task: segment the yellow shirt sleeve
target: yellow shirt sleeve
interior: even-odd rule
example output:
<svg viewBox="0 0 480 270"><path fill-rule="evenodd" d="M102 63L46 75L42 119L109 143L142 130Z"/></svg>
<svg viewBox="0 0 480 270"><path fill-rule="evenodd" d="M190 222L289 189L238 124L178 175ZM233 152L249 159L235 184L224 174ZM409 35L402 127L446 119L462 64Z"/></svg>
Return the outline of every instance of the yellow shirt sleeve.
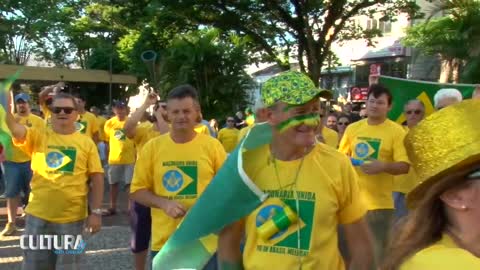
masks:
<svg viewBox="0 0 480 270"><path fill-rule="evenodd" d="M348 156L352 156L351 142L350 127L347 127L347 129L345 131L341 141L338 148L339 152L346 154Z"/></svg>
<svg viewBox="0 0 480 270"><path fill-rule="evenodd" d="M107 142L108 143L110 138L111 124L111 120L107 120L104 126L104 136L105 142Z"/></svg>
<svg viewBox="0 0 480 270"><path fill-rule="evenodd" d="M343 163L343 168L340 173L342 174L342 180L341 184L335 187L338 195L339 201L339 210L338 215L339 219L339 223L343 224L347 224L352 223L356 221L365 215L367 211L366 205L361 196L360 191L359 183L357 174L347 158L346 157Z"/></svg>
<svg viewBox="0 0 480 270"><path fill-rule="evenodd" d="M404 143L404 138L405 140L406 133L399 130L399 132L398 137L394 140L393 145L393 158L395 162L406 162L410 164Z"/></svg>
<svg viewBox="0 0 480 270"><path fill-rule="evenodd" d="M153 192L153 184L152 180L153 164L152 150L151 150L154 146L153 141L148 141L144 146L141 151L135 164L134 172L132 180L130 187L130 193L133 193L139 190L144 189L149 190Z"/></svg>
<svg viewBox="0 0 480 270"><path fill-rule="evenodd" d="M90 150L89 148L87 164L88 168L87 170L89 174L96 173L104 173L104 172L100 159L97 147L93 141L91 141Z"/></svg>
<svg viewBox="0 0 480 270"><path fill-rule="evenodd" d="M33 148L37 141L39 137L40 131L41 133L44 129L42 128L26 128L27 130L26 136L24 140L19 140L15 138L12 139L13 144L19 148L30 156L32 155Z"/></svg>
<svg viewBox="0 0 480 270"><path fill-rule="evenodd" d="M216 141L215 145L214 154L213 161L214 159L214 168L215 174L217 173L222 166L226 159L227 155L225 151L223 146L218 142L220 141L214 140Z"/></svg>

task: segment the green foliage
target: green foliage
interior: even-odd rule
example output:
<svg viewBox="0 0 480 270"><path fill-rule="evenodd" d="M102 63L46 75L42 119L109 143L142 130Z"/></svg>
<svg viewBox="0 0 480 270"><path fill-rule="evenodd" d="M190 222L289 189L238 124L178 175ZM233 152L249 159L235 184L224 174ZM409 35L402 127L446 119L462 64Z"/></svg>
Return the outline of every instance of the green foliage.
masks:
<svg viewBox="0 0 480 270"><path fill-rule="evenodd" d="M404 45L416 48L426 55L438 55L445 60L454 60L461 65L459 68L462 73L460 77L462 82L469 83L476 83L480 82L478 69L480 61L480 29L480 1L476 0L441 0L436 2L436 7L430 15L434 15L442 11L447 13L447 16L436 19L432 19L416 25L407 29L407 34L403 41Z"/></svg>
<svg viewBox="0 0 480 270"><path fill-rule="evenodd" d="M257 61L276 61L280 66L289 67L289 57L292 55L298 59L302 71L308 72L313 81L317 84L323 63L329 53L331 44L335 41L347 38L365 38L370 39L379 35L379 31L371 31L354 25L353 18L359 15L371 16L380 13L384 20L391 20L397 14L401 12L408 12L413 18L419 9L413 0L386 0L378 1L356 0L314 1L260 1L246 0L242 1L192 0L173 1L169 0L156 0L158 11L175 13L179 19L193 25L209 25L227 32L233 32L247 40L251 54ZM304 57L308 60L304 63Z"/></svg>
<svg viewBox="0 0 480 270"><path fill-rule="evenodd" d="M248 62L245 52L245 46L235 46L221 39L218 32L213 30L194 31L193 32L180 36L173 40L170 46L163 52L162 61L163 70L160 76L160 91L163 97L171 89L176 86L181 84L188 83L196 87L199 92L200 100L205 119L223 117L246 105L246 91L252 87L252 79L245 73L244 69ZM238 41L238 37L233 36L232 39L237 39L237 43L242 43Z"/></svg>

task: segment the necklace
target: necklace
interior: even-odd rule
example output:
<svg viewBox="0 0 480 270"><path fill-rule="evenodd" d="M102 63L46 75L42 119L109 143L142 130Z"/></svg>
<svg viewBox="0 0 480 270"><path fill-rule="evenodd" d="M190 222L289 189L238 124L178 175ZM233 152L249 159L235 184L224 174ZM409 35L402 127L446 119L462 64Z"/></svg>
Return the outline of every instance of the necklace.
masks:
<svg viewBox="0 0 480 270"><path fill-rule="evenodd" d="M272 151L272 156L271 158L273 163L276 176L277 182L279 186L279 190L284 190L284 188L290 187L290 189L293 189L293 193L295 198L295 203L296 213L300 220L300 217L301 219L299 201L297 191L297 183L299 174L303 165L304 160L307 153L307 148L305 148L304 153L301 160L296 172L295 177L292 183L290 183L282 187L280 180L280 179L276 162L276 160ZM301 237L300 233L301 227L301 222L297 222L297 246L298 250L300 250L301 244ZM302 257L298 255L298 270L302 270Z"/></svg>

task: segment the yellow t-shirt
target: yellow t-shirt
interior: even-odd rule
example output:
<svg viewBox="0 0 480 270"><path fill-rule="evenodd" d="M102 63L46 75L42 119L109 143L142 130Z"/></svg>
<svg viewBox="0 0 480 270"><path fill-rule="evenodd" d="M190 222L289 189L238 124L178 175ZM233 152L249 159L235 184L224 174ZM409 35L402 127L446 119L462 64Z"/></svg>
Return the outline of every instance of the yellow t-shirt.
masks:
<svg viewBox="0 0 480 270"><path fill-rule="evenodd" d="M145 122L140 124L136 127L136 133L134 138L132 139L135 145L135 146L137 153L137 157L141 151L144 145L151 139L161 135L158 131L154 129L154 124L153 124L149 122Z"/></svg>
<svg viewBox="0 0 480 270"><path fill-rule="evenodd" d="M379 125L369 125L366 118L348 126L340 143L339 151L346 154L351 157L360 160L367 160L371 159L386 162L409 162L403 142L405 135L404 129L396 123L388 119L383 123ZM360 168L356 166L356 170L359 176L361 191L369 210L382 209L393 209L393 205L392 194L394 182L394 176L389 174L383 173L375 175L368 175L362 172Z"/></svg>
<svg viewBox="0 0 480 270"><path fill-rule="evenodd" d="M324 127L322 129L322 135L325 141L325 144L336 149L337 149L338 145L338 133L330 128Z"/></svg>
<svg viewBox="0 0 480 270"><path fill-rule="evenodd" d="M244 153L244 168L246 173L260 189L269 194L269 198L259 207L246 218L246 242L243 258L245 269L267 269L284 270L298 269L299 263L299 256L301 256L303 269L345 269L344 264L338 249L337 224L347 224L355 222L364 216L366 212L366 208L360 196L357 176L347 157L325 144L317 144L313 150L305 157L302 164L301 159L287 162L278 160L272 162L268 145ZM300 223L294 224L265 241L258 236L257 228L274 215L284 203L296 212L296 197L299 201ZM297 188L292 187L296 177L298 170ZM300 225L300 247L298 241L297 233ZM274 162L278 170L276 173Z"/></svg>
<svg viewBox="0 0 480 270"><path fill-rule="evenodd" d="M125 134L124 126L126 119L124 121L120 121L116 116L106 121L105 125L104 130L109 147L109 158L108 163L114 165L129 164L133 164L135 161L135 150L133 141L127 138Z"/></svg>
<svg viewBox="0 0 480 270"><path fill-rule="evenodd" d="M255 125L255 123L251 125L243 128L239 131L237 142L238 145L246 135L250 129L254 127Z"/></svg>
<svg viewBox="0 0 480 270"><path fill-rule="evenodd" d="M476 270L480 269L480 259L464 249L458 247L452 239L447 234L443 234L442 239L429 247L421 250L408 259L400 266L400 270L452 270L456 269L460 270Z"/></svg>
<svg viewBox="0 0 480 270"><path fill-rule="evenodd" d="M28 128L25 141L13 140L16 145L32 156L32 169L33 173L29 203L26 209L26 213L54 223L68 223L78 221L87 217L87 201L88 187L87 182L91 173L103 173L97 148L94 142L88 137L78 132L67 135L56 134L51 128Z"/></svg>
<svg viewBox="0 0 480 270"><path fill-rule="evenodd" d="M215 139L207 135L199 134L190 142L181 144L177 144L171 139L170 134L164 134L151 140L145 144L135 166L134 174L130 189L131 193L144 189L150 190L155 194L179 202L188 209L192 207L198 197L210 182L225 160L226 154L221 144ZM174 219L165 214L163 210L156 208L151 208L152 224L152 234L151 249L158 252L180 223L182 219Z"/></svg>
<svg viewBox="0 0 480 270"><path fill-rule="evenodd" d="M79 115L77 120L75 123L76 128L80 133L84 134L93 139L93 135L98 132L99 132L99 127L97 121L97 117L93 114L89 112L85 112L84 114Z"/></svg>
<svg viewBox="0 0 480 270"><path fill-rule="evenodd" d="M105 137L104 128L105 124L107 120L107 119L101 116L97 116L99 117L96 117L97 123L99 130L99 140L102 141L106 141Z"/></svg>
<svg viewBox="0 0 480 270"><path fill-rule="evenodd" d="M394 176L394 191L399 192L406 194L408 194L418 183L418 179L417 175L412 166L410 166L408 174ZM409 131L408 127L403 127L408 134L408 130Z"/></svg>
<svg viewBox="0 0 480 270"><path fill-rule="evenodd" d="M18 119L18 123L19 123L29 128L37 129L42 128L46 125L43 119L35 115L30 113L28 116L23 117L17 114L15 114L15 119ZM10 161L20 163L30 161L31 159L30 155L29 155L19 148L20 147L13 146L12 149L12 157Z"/></svg>
<svg viewBox="0 0 480 270"><path fill-rule="evenodd" d="M51 125L51 112L49 108L46 104L41 104L40 107L43 113L44 117L45 125L48 127L52 126Z"/></svg>
<svg viewBox="0 0 480 270"><path fill-rule="evenodd" d="M194 129L197 133L202 134L204 134L210 136L210 134L209 130L207 126L201 123L200 123L196 125Z"/></svg>
<svg viewBox="0 0 480 270"><path fill-rule="evenodd" d="M237 144L238 137L239 133L239 130L235 128L224 128L219 131L218 135L218 139L222 144L226 152L228 153L232 152Z"/></svg>

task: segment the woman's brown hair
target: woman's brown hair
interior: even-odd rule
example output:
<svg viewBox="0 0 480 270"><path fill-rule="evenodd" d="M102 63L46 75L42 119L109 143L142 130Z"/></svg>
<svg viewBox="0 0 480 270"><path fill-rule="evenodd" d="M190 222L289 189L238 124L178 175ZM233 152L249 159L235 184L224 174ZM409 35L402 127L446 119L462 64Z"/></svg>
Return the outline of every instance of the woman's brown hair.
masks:
<svg viewBox="0 0 480 270"><path fill-rule="evenodd" d="M385 261L380 269L385 270L398 270L403 262L416 253L440 240L445 229L449 222L447 215L446 215L443 203L440 198L443 193L451 188L460 187L466 184L468 180L464 177L476 167L478 168L478 163L475 165L448 175L439 180L429 188L424 197L418 204L414 210L396 224L392 231L391 240L387 249L387 255Z"/></svg>

